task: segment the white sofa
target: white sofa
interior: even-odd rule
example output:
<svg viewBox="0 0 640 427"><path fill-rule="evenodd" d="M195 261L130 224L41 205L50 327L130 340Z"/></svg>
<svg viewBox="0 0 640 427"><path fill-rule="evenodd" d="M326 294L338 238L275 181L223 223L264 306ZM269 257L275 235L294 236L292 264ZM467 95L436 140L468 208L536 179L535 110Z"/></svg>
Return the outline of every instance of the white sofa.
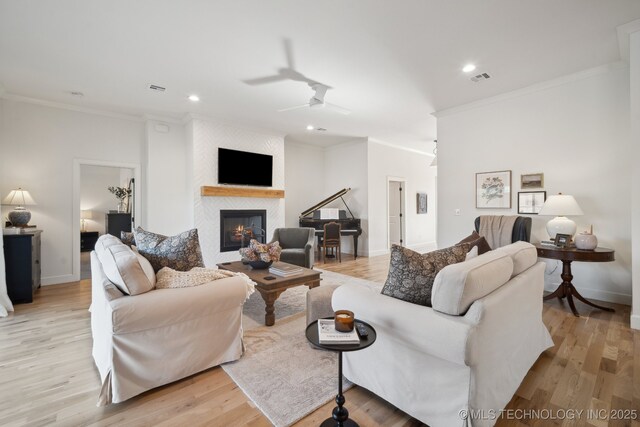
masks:
<svg viewBox="0 0 640 427"><path fill-rule="evenodd" d="M123 294L106 276L96 252L91 252L92 284L91 324L93 340L93 356L102 381L98 406L121 402L148 390L175 381L220 364L239 359L243 353L242 328L241 320L243 304L248 294L246 282L238 277L231 277L194 287L173 289L156 289L133 296Z"/></svg>
<svg viewBox="0 0 640 427"><path fill-rule="evenodd" d="M476 426L493 426L495 419L510 400L530 368L545 349L553 346L553 342L542 320L542 304L545 263L538 263L536 249L528 243L517 242L466 261L446 267L436 276L432 293L433 308L408 303L360 286L346 285L339 287L332 296L333 309L351 309L357 317L371 324L377 330L377 341L365 350L344 353L344 374L351 381L373 392L419 420L433 427ZM480 410L484 411L478 419L464 419L464 414Z"/></svg>

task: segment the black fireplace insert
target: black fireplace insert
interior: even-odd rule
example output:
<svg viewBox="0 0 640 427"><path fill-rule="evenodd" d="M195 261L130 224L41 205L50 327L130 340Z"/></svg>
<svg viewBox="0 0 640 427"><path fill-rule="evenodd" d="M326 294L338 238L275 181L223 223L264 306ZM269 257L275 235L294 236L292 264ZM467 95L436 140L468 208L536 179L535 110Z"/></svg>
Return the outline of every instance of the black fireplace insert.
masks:
<svg viewBox="0 0 640 427"><path fill-rule="evenodd" d="M255 239L262 243L266 243L266 210L220 210L220 252L238 251L241 247L247 247L251 239Z"/></svg>

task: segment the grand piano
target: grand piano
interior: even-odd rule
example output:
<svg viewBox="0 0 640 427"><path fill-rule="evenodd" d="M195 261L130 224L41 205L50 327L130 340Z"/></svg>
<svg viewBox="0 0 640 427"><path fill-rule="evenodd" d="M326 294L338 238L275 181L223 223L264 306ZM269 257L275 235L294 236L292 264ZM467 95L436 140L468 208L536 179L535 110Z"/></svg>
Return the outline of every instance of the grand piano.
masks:
<svg viewBox="0 0 640 427"><path fill-rule="evenodd" d="M343 198L346 193L352 189L346 188L341 190L301 213L299 219L299 227L310 227L316 229L315 233L318 239L319 244L324 234L324 224L331 222L337 222L341 224L341 236L353 236L354 256L357 260L358 238L362 233L361 222L360 218L355 218ZM347 217L346 210L337 210L336 218L323 218L320 209L338 199L341 199L352 218Z"/></svg>

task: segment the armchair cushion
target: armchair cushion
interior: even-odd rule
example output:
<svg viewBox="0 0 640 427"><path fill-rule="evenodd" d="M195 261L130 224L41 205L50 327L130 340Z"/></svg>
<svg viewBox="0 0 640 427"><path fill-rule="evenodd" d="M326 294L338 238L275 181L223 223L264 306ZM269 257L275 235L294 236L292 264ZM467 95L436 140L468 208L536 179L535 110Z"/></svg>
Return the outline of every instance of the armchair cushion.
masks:
<svg viewBox="0 0 640 427"><path fill-rule="evenodd" d="M506 283L512 277L513 267L513 262L509 254L492 251L462 263L453 264L445 267L438 273L434 280L432 296L433 310L452 315L463 315L475 301L489 294Z"/></svg>
<svg viewBox="0 0 640 427"><path fill-rule="evenodd" d="M306 261L306 253L304 248L300 249L295 249L292 248L288 249L283 249L280 255L280 259L281 261L296 265L304 266Z"/></svg>
<svg viewBox="0 0 640 427"><path fill-rule="evenodd" d="M382 290L382 294L416 304L431 307L432 301L431 294L434 280L439 271L448 265L464 261L470 247L469 243L462 244L422 254L397 245L392 246L388 278Z"/></svg>

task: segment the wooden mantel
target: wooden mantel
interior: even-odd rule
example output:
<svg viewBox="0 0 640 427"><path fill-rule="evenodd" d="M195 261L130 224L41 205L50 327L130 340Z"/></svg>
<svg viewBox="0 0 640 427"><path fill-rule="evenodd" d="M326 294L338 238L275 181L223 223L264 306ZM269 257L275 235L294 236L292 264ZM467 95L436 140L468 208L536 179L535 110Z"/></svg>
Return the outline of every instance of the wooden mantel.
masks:
<svg viewBox="0 0 640 427"><path fill-rule="evenodd" d="M253 188L235 187L219 186L201 186L201 196L206 197L242 197L265 198L284 198L285 194L285 190Z"/></svg>

